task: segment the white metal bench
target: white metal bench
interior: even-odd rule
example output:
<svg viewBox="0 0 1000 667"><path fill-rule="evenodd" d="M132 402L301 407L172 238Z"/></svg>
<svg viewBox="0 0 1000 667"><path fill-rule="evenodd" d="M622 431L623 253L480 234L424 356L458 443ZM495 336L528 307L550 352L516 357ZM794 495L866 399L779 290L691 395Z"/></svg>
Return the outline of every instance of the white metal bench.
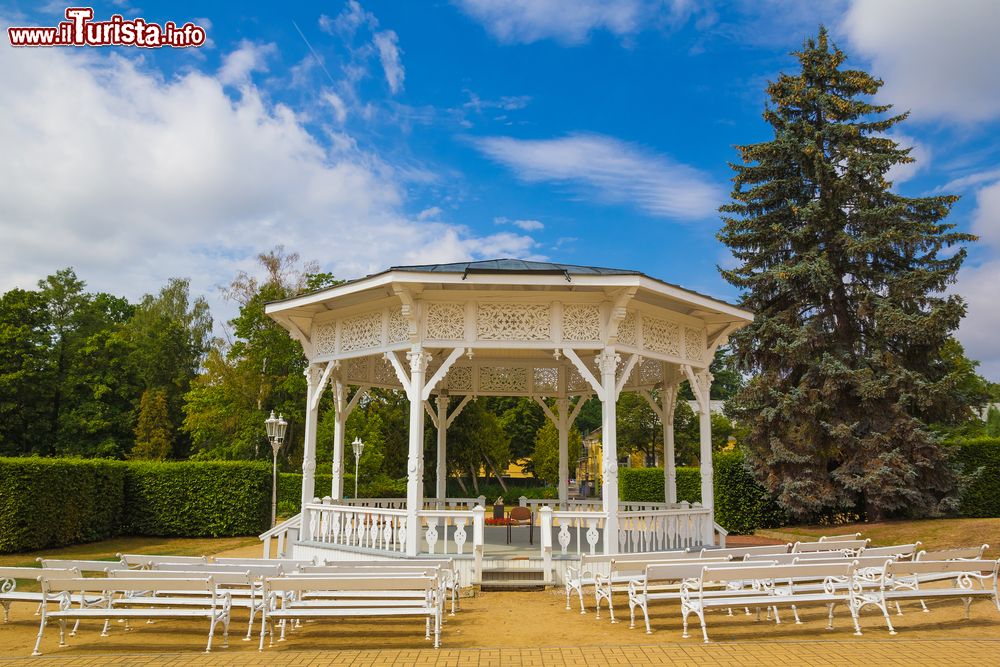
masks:
<svg viewBox="0 0 1000 667"><path fill-rule="evenodd" d="M442 614L438 579L432 576L346 576L335 574L302 575L265 579L263 590L266 602L262 616L259 650L263 651L265 634L270 636L270 645L274 644L274 621L347 617L375 617L416 616L425 618L425 637L430 638L432 624L435 648L439 647Z"/></svg>
<svg viewBox="0 0 1000 667"><path fill-rule="evenodd" d="M969 609L973 598L980 597L991 598L1000 612L1000 601L997 578L999 561L985 560L927 561L891 561L885 566L879 588L871 593L863 594L862 607L866 604L884 605L889 601L897 603L907 600L923 600L927 598L959 598L963 600L966 620L969 618ZM948 582L944 587L921 588L920 584L930 582ZM973 588L978 583L981 588Z"/></svg>
<svg viewBox="0 0 1000 667"><path fill-rule="evenodd" d="M638 558L639 554L634 554L626 559L613 558L609 564L609 570L607 575L598 572L595 576L595 605L596 611L595 618L600 619L600 608L602 599L606 601L608 607L611 623L617 623L613 605L613 592L628 592L628 586L633 580L643 577L647 566L655 564L694 563L717 563L730 562L731 558L727 556L697 558L698 553L692 553L686 558L678 558L670 559L652 554L652 558Z"/></svg>
<svg viewBox="0 0 1000 667"><path fill-rule="evenodd" d="M676 550L653 552L637 554L597 555L584 554L580 556L580 563L578 567L568 566L566 570L565 584L566 602L566 610L570 609L570 598L573 591L578 594L579 598L581 614L586 614L583 592L584 586L595 586L595 600L598 599L597 584L597 576L609 567L612 560L623 562L630 560L656 560L695 559L700 557L698 551Z"/></svg>
<svg viewBox="0 0 1000 667"><path fill-rule="evenodd" d="M791 546L791 542L786 544L770 545L764 545L744 547L710 548L703 548L700 552L700 557L707 557L730 556L734 560L738 560L743 559L749 556L767 556L777 554L784 554L789 553Z"/></svg>
<svg viewBox="0 0 1000 667"><path fill-rule="evenodd" d="M442 598L450 597L450 615L454 615L459 609L458 603L460 587L458 576L451 559L395 559L391 560L365 561L326 561L326 565L305 566L299 568L298 572L309 574L327 573L331 574L350 573L371 576L381 572L393 572L397 573L422 572L432 568L440 580L442 591Z"/></svg>
<svg viewBox="0 0 1000 667"><path fill-rule="evenodd" d="M985 558L985 553L989 548L989 544L983 544L977 547L961 547L936 550L921 550L917 552L913 559L917 561L939 561L962 560L981 560ZM949 578L938 573L925 573L916 577L917 584L931 582ZM919 603L924 613L930 613L925 602L922 598ZM897 602L897 611L901 613Z"/></svg>
<svg viewBox="0 0 1000 667"><path fill-rule="evenodd" d="M4 623L9 622L9 611L12 603L21 602L33 604L37 607L43 603L44 597L41 592L17 590L17 580L35 582L42 573L41 569L34 567L15 567L1 566L0 571L0 604L3 608ZM47 570L45 574L53 578L77 578L81 576L79 570L68 568ZM74 603L98 604L102 598L101 596L91 596L84 598L74 594L71 598ZM40 607L36 613L40 613Z"/></svg>
<svg viewBox="0 0 1000 667"><path fill-rule="evenodd" d="M111 619L206 619L210 621L206 651L210 653L216 627L221 624L224 630L224 645L228 645L228 629L231 607L231 596L218 588L212 578L158 578L150 577L128 578L109 577L105 578L54 578L43 576L38 578L42 586L43 599L40 627L32 656L41 655L40 646L46 625L55 619L60 625L60 647L65 646L65 624L67 620L97 619L106 621L102 636L107 636L107 621ZM130 593L160 591L179 591L201 596L209 602L206 606L194 607L187 604L166 604L154 607L146 606L133 607L123 602ZM68 594L76 594L85 597L89 594L101 594L107 603L98 607L73 605ZM47 603L59 603L58 611L48 611Z"/></svg>
<svg viewBox="0 0 1000 667"><path fill-rule="evenodd" d="M795 606L805 604L846 604L851 613L856 635L862 635L857 614L860 605L857 588L853 585L854 562L786 565L721 567L716 565L705 566L699 578L685 580L681 587L681 607L683 626L683 637L688 638L688 616L693 613L699 618L704 641L708 643L705 612L711 609L735 606L769 607L774 609L776 622L781 623L776 609L780 606ZM716 587L738 584L743 587L730 596L711 594ZM891 631L888 613L883 602L879 606ZM822 590L817 592L813 584L818 580L824 582Z"/></svg>
<svg viewBox="0 0 1000 667"><path fill-rule="evenodd" d="M76 569L82 573L89 572L100 573L105 572L110 569L127 569L127 566L120 561L91 560L75 559L54 559L38 558L37 561L42 569Z"/></svg>
<svg viewBox="0 0 1000 667"><path fill-rule="evenodd" d="M791 553L803 553L833 551L842 551L851 555L860 555L869 543L869 539L858 539L856 540L851 540L808 542L797 542L792 545Z"/></svg>
<svg viewBox="0 0 1000 667"><path fill-rule="evenodd" d="M130 554L118 553L116 556L129 568L149 569L158 564L208 564L209 560L207 556L186 556L164 555Z"/></svg>
<svg viewBox="0 0 1000 667"><path fill-rule="evenodd" d="M822 536L818 538L818 542L840 541L857 540L861 539L862 532L857 532L855 533L838 535Z"/></svg>
<svg viewBox="0 0 1000 667"><path fill-rule="evenodd" d="M647 634L651 633L649 618L649 603L656 601L673 601L682 599L681 586L684 581L698 577L705 567L715 567L726 568L747 566L743 561L716 561L698 559L698 560L648 563L642 574L631 579L628 586L628 592L630 612L630 629L635 627L635 610L637 606L643 611ZM733 583L728 586L709 591L708 595L737 595L743 586ZM734 604L738 607L744 605Z"/></svg>

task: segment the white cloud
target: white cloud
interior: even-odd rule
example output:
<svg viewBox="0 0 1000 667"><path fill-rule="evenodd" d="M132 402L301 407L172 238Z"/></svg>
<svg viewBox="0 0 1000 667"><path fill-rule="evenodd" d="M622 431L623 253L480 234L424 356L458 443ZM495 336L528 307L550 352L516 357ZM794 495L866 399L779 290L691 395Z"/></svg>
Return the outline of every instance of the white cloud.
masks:
<svg viewBox="0 0 1000 667"><path fill-rule="evenodd" d="M1000 252L1000 180L980 189L976 195L977 206L972 218L972 232L980 237L980 241Z"/></svg>
<svg viewBox="0 0 1000 667"><path fill-rule="evenodd" d="M390 91L395 94L402 90L405 73L401 60L401 51L398 46L398 36L394 31L388 30L376 33L373 38Z"/></svg>
<svg viewBox="0 0 1000 667"><path fill-rule="evenodd" d="M466 14L483 25L495 38L506 43L529 43L550 38L569 45L584 43L592 31L605 30L617 36L627 36L659 24L679 24L697 10L697 3L692 0L451 0Z"/></svg>
<svg viewBox="0 0 1000 667"><path fill-rule="evenodd" d="M234 99L227 95L220 77L192 71L170 78L106 51L16 50L0 43L0 239L0 290L32 286L36 280L57 269L71 264L92 287L136 298L174 275L191 276L196 291L217 297L216 287L227 283L239 268L248 268L255 254L281 243L344 278L362 275L392 264L463 260L500 253L519 255L533 252L534 240L523 234L474 235L462 226L410 219L402 213L404 187L394 169L375 156L360 153L350 138L328 145L320 142L291 108L269 103L249 81Z"/></svg>
<svg viewBox="0 0 1000 667"><path fill-rule="evenodd" d="M907 135L894 133L889 137L903 148L911 148L909 155L915 161L907 164L897 164L891 167L886 175L886 179L893 182L896 186L911 179L919 173L929 168L931 161L931 152L928 146Z"/></svg>
<svg viewBox="0 0 1000 667"><path fill-rule="evenodd" d="M443 212L441 208L436 206L434 206L423 210L418 213L417 219L422 221L426 220L430 220L437 219L441 214Z"/></svg>
<svg viewBox="0 0 1000 667"><path fill-rule="evenodd" d="M276 51L276 45L272 43L266 44L259 44L243 40L240 44L238 49L226 55L218 73L218 79L225 85L243 85L249 82L251 74L255 71L267 71L266 59Z"/></svg>
<svg viewBox="0 0 1000 667"><path fill-rule="evenodd" d="M504 217L494 217L494 223L500 225L505 225L509 224L525 231L538 231L544 229L544 224L538 220L530 219L520 219L514 220Z"/></svg>
<svg viewBox="0 0 1000 667"><path fill-rule="evenodd" d="M879 95L903 110L910 109L918 119L940 118L965 122L983 121L1000 116L1000 88L997 84L997 72L1000 67L1000 42L995 34L1000 23L1000 4L994 0L963 0L959 2L939 2L935 0L855 0L848 11L841 27L857 53L871 59L873 72L887 82Z"/></svg>
<svg viewBox="0 0 1000 667"><path fill-rule="evenodd" d="M334 115L338 123L343 124L347 117L347 107L344 101L337 93L328 90L323 95L323 97L331 107L333 109Z"/></svg>
<svg viewBox="0 0 1000 667"><path fill-rule="evenodd" d="M508 137L486 137L471 140L477 149L490 158L512 169L519 178L528 182L552 182L566 185L581 197L607 203L633 205L651 215L679 219L700 219L714 216L724 193L707 175L690 166L679 163L663 155L652 153L640 147L607 136L591 134L574 134L562 138L543 140L521 140Z"/></svg>

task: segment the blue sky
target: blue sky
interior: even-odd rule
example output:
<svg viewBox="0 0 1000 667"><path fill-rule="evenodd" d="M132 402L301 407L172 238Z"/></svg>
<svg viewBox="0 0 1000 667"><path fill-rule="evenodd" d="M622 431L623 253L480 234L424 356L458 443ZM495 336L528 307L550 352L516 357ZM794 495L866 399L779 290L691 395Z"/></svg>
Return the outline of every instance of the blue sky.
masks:
<svg viewBox="0 0 1000 667"><path fill-rule="evenodd" d="M962 195L951 220L981 235L956 288L971 305L960 337L991 379L1000 380L1000 313L992 290L1000 279L1000 88L996 83L1000 4L985 0L946 4L920 0L701 2L686 0L476 0L390 1L313 3L97 3L96 19L118 12L160 23L193 21L207 27L210 42L199 49L13 49L0 39L0 191L0 289L29 285L60 266L74 265L91 286L137 297L174 275L189 276L223 318L230 308L217 292L238 270L252 268L254 254L279 242L342 277L354 277L392 264L510 256L632 268L730 300L738 297L715 270L731 259L715 238L720 222L716 209L728 196L733 145L768 139L761 116L766 81L795 68L791 52L823 22L856 64L887 80L882 98L913 114L895 133L920 161L895 173L898 190L909 195L948 192ZM55 25L65 4L0 3L0 24Z"/></svg>

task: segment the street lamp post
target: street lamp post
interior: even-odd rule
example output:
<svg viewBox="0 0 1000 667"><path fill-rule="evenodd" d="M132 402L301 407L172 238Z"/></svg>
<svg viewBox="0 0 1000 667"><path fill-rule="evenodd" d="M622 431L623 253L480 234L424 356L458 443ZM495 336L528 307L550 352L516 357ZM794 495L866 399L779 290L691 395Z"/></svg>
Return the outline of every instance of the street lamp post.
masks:
<svg viewBox="0 0 1000 667"><path fill-rule="evenodd" d="M352 443L352 447L355 457L355 484L354 495L355 501L358 497L358 480L359 464L364 448L364 443L358 438L356 438Z"/></svg>
<svg viewBox="0 0 1000 667"><path fill-rule="evenodd" d="M287 424L280 413L276 419L273 410L265 421L267 436L271 446L273 455L272 478L272 501L271 516L272 520L271 524L272 528L276 523L277 459L278 453L283 443Z"/></svg>

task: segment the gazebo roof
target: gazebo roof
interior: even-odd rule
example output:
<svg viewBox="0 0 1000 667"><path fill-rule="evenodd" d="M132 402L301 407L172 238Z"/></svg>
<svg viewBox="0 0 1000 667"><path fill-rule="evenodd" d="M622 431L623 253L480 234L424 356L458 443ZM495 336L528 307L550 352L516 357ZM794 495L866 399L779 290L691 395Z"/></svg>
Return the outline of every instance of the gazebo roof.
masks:
<svg viewBox="0 0 1000 667"><path fill-rule="evenodd" d="M498 259L440 264L393 266L389 270L435 273L459 273L463 274L482 273L545 273L562 274L567 276L580 275L643 275L640 271L609 268L503 258Z"/></svg>

